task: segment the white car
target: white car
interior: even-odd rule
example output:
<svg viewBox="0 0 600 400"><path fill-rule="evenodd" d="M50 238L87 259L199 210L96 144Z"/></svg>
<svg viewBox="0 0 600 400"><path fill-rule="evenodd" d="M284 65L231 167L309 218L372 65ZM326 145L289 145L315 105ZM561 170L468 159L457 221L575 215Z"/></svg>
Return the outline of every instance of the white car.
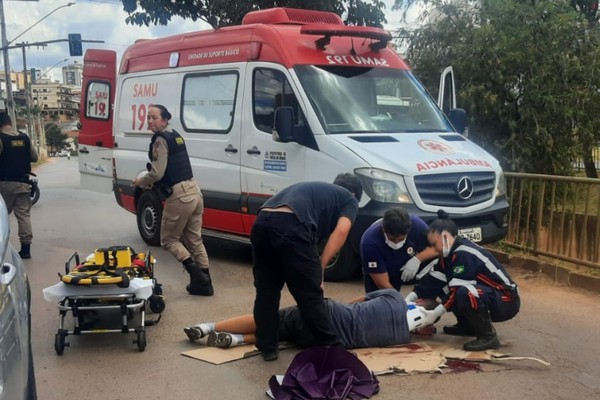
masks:
<svg viewBox="0 0 600 400"><path fill-rule="evenodd" d="M63 149L56 155L59 157L65 157L70 158L71 153L69 149Z"/></svg>
<svg viewBox="0 0 600 400"><path fill-rule="evenodd" d="M0 261L1 265L0 280L0 400L33 400L37 399L31 339L30 288L24 264L16 251L9 242L9 221L6 206L0 195Z"/></svg>

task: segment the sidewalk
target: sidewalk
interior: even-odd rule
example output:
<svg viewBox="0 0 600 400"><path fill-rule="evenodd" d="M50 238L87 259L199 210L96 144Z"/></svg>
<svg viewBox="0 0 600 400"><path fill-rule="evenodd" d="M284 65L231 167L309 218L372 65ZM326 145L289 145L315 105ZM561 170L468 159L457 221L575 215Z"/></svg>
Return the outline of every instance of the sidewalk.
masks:
<svg viewBox="0 0 600 400"><path fill-rule="evenodd" d="M520 254L510 254L502 251L496 248L487 247L501 263L507 266L519 268L530 271L543 273L551 278L558 284L565 285L569 287L584 289L600 294L600 276L595 276L581 272L573 268L551 264L551 263L537 258L533 256L528 256Z"/></svg>

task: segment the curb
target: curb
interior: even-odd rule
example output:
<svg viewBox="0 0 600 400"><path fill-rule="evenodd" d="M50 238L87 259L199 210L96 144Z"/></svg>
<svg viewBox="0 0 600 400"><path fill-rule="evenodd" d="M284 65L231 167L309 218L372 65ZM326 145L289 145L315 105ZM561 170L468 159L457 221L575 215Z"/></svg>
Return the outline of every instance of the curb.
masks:
<svg viewBox="0 0 600 400"><path fill-rule="evenodd" d="M534 257L529 257L521 255L513 255L495 249L487 248L497 259L501 263L508 266L524 269L530 271L544 274L551 278L558 284L565 285L569 287L583 289L598 293L600 293L600 277L592 276L561 266L555 265L539 260Z"/></svg>

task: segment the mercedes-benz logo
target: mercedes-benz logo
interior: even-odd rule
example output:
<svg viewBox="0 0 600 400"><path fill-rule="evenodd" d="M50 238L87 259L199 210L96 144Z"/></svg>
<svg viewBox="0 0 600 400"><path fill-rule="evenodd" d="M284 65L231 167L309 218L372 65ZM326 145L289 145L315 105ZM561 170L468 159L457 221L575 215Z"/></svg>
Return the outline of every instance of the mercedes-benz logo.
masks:
<svg viewBox="0 0 600 400"><path fill-rule="evenodd" d="M468 199L473 195L474 187L472 180L468 177L464 176L459 179L459 180L457 184L457 193L460 198L464 200Z"/></svg>

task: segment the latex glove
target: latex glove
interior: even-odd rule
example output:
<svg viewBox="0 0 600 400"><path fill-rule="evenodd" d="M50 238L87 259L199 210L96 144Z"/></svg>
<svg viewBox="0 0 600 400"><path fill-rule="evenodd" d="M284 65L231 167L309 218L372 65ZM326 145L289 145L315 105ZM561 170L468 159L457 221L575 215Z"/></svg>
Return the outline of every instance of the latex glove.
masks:
<svg viewBox="0 0 600 400"><path fill-rule="evenodd" d="M419 307L419 308L422 313L424 317L423 325L431 325L435 323L440 319L441 315L445 313L446 311L445 307L441 304L440 304L433 310L427 310L421 307Z"/></svg>
<svg viewBox="0 0 600 400"><path fill-rule="evenodd" d="M414 292L410 292L405 298L405 302L408 303L414 303L418 299L418 295Z"/></svg>
<svg viewBox="0 0 600 400"><path fill-rule="evenodd" d="M411 257L401 269L402 273L401 278L403 282L407 282L411 280L415 277L417 273L421 263L417 257Z"/></svg>

